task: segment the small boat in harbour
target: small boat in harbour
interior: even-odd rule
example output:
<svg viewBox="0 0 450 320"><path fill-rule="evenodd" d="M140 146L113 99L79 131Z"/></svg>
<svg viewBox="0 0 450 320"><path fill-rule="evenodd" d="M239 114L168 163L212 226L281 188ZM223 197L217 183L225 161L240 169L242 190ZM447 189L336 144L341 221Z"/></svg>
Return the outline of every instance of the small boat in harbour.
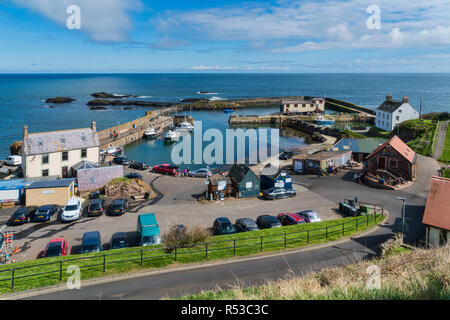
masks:
<svg viewBox="0 0 450 320"><path fill-rule="evenodd" d="M326 118L321 115L320 115L313 121L315 124L322 125L330 125L335 124L335 122L334 118L330 117L331 118Z"/></svg>
<svg viewBox="0 0 450 320"><path fill-rule="evenodd" d="M106 150L106 153L109 155L117 155L122 153L123 152L123 148L121 147L116 147L112 146L110 147Z"/></svg>
<svg viewBox="0 0 450 320"><path fill-rule="evenodd" d="M169 142L178 141L180 137L180 132L176 130L168 130L164 135L164 140Z"/></svg>
<svg viewBox="0 0 450 320"><path fill-rule="evenodd" d="M160 127L149 127L144 133L144 137L147 138L151 139L159 137L162 133L162 128Z"/></svg>
<svg viewBox="0 0 450 320"><path fill-rule="evenodd" d="M223 112L226 113L232 113L235 111L231 109L224 109Z"/></svg>
<svg viewBox="0 0 450 320"><path fill-rule="evenodd" d="M194 126L189 122L188 121L184 121L180 123L179 124L175 129L177 130L184 131L188 131L190 132L194 130Z"/></svg>

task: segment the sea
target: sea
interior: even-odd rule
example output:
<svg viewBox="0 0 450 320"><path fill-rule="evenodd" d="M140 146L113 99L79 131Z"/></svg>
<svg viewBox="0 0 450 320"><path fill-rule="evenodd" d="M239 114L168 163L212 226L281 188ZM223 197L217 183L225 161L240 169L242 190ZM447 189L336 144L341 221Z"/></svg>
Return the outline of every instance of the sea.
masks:
<svg viewBox="0 0 450 320"><path fill-rule="evenodd" d="M411 105L418 110L421 98L423 103L422 113L450 111L450 74L296 74L187 74L0 74L0 159L9 155L9 147L12 142L23 139L23 126L27 124L30 132L38 132L88 127L92 120L96 121L98 130L126 122L144 115L149 108L136 107L129 110L111 107L104 111L93 111L85 104L93 99L90 94L101 91L116 94L137 96L136 100L168 102L177 102L181 99L194 98L204 98L215 100L263 97L302 96L322 96L336 98L369 108L376 109L385 99L386 94L392 94L394 99L400 100L404 96L409 96ZM126 156L136 161L142 161L152 165L171 162L171 153L176 144L167 144L160 140L152 141L142 140L125 147ZM185 111L197 121L202 121L203 130L214 128L224 133L229 128L228 123L229 114L219 111ZM305 145L304 138L281 135L279 143L280 149L299 147ZM272 107L248 108L237 110L239 114L263 115L279 111L279 106ZM77 100L68 104L46 104L45 99L58 96L67 96Z"/></svg>

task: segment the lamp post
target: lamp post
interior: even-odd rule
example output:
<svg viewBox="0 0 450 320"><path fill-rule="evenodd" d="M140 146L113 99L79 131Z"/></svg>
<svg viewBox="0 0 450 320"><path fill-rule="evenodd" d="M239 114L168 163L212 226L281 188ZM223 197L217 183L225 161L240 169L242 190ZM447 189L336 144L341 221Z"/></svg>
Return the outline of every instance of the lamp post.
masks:
<svg viewBox="0 0 450 320"><path fill-rule="evenodd" d="M401 197L396 197L396 199L401 201L403 202L402 207L402 231L403 243L404 241L404 232L405 216L405 209L406 199Z"/></svg>

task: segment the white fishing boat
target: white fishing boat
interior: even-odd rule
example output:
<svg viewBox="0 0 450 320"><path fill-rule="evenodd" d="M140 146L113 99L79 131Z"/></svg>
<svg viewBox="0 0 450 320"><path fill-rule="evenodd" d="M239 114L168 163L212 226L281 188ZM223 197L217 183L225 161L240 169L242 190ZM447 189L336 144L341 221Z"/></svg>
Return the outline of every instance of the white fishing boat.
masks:
<svg viewBox="0 0 450 320"><path fill-rule="evenodd" d="M179 124L176 128L176 130L184 131L188 131L190 132L194 130L194 126L189 122L188 121L184 121L180 123Z"/></svg>
<svg viewBox="0 0 450 320"><path fill-rule="evenodd" d="M314 123L321 125L331 125L335 123L335 122L334 118L330 117L331 118L325 118L324 116L320 115L314 120Z"/></svg>
<svg viewBox="0 0 450 320"><path fill-rule="evenodd" d="M123 152L123 148L121 147L116 147L112 146L110 147L106 150L106 153L109 155L114 155L119 154Z"/></svg>
<svg viewBox="0 0 450 320"><path fill-rule="evenodd" d="M168 130L164 135L165 142L166 141L178 141L180 137L180 132L175 130Z"/></svg>
<svg viewBox="0 0 450 320"><path fill-rule="evenodd" d="M155 138L161 135L162 134L162 130L161 127L155 127L157 128L151 127L144 132L144 136L147 138L151 138L149 139Z"/></svg>

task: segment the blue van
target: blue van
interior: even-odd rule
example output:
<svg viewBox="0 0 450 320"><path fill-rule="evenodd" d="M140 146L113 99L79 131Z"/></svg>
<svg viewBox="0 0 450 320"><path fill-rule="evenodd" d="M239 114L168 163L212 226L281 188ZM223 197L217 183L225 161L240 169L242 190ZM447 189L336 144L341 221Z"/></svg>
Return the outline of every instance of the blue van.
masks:
<svg viewBox="0 0 450 320"><path fill-rule="evenodd" d="M99 232L97 231L91 231L93 232L88 232L84 233L81 246L81 254L85 253L98 252L102 251L101 237Z"/></svg>
<svg viewBox="0 0 450 320"><path fill-rule="evenodd" d="M156 245L161 244L161 237L160 230L155 217L154 213L145 213L147 214L142 214L138 216L137 226L137 230L139 237L140 246Z"/></svg>

